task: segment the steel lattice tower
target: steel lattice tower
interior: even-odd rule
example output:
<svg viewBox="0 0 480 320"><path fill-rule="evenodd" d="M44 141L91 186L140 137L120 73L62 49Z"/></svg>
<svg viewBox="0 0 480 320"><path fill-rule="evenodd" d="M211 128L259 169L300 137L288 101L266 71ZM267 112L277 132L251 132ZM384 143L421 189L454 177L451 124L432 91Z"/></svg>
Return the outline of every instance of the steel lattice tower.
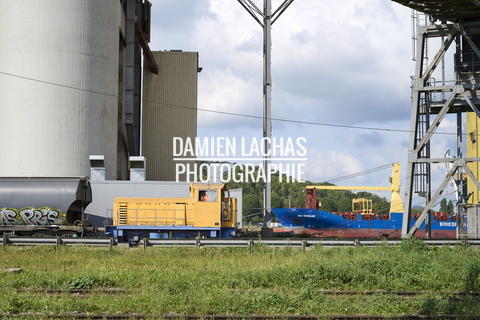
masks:
<svg viewBox="0 0 480 320"><path fill-rule="evenodd" d="M394 0L394 1L425 14L427 23L417 25L416 36L416 62L415 73L412 79L412 102L408 162L406 175L405 210L402 228L402 236L414 235L421 224L425 222L427 238L433 236L430 231L430 212L437 203L448 185L454 180L458 198L457 235L462 235L465 224L462 218L468 214L468 229L477 229L479 198L480 185L478 181L479 148L477 144L478 136L477 132L480 122L480 0L458 0L428 1ZM451 157L431 157L431 149L436 147L434 136L447 115L456 120L456 154ZM425 198L425 207L413 225L411 223L414 192ZM432 164L444 163L447 169L445 175L438 186L432 185ZM427 51L427 44L433 41L439 43L438 50L429 62ZM453 67L449 75L445 67L445 59L453 50Z"/></svg>

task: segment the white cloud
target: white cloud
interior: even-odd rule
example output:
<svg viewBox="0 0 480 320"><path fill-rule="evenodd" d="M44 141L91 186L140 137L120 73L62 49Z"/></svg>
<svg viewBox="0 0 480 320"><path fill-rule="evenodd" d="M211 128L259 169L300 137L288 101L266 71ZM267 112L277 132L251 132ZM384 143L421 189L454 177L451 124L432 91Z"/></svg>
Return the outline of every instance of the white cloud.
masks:
<svg viewBox="0 0 480 320"><path fill-rule="evenodd" d="M351 0L340 3L315 3L294 2L273 25L272 32L273 115L280 118L289 117L295 112L295 119L304 120L306 115L331 123L362 123L368 121L391 121L408 116L409 94L409 68L399 66L399 58L404 58L404 65L409 65L410 35L406 29L410 22L408 11L395 4L377 0L367 4L359 0ZM238 85L239 81L249 85L237 87L238 95L256 98L258 108L262 109L263 53L263 36L261 27L239 3L216 0L192 3L184 0L174 3L170 1L154 3L154 13L162 13L153 31L159 31L165 26L160 35L155 37L155 46L196 51L200 52L200 64L204 69L200 78L200 89L213 85L219 88L199 93L199 105L207 105L212 101L222 102L226 99L218 96L232 93L225 87ZM224 123L235 124L235 118L224 118ZM273 2L274 11L282 2ZM223 86L217 84L230 77L233 81L222 82ZM251 110L249 105L245 106L244 114ZM230 98L230 103L222 108L228 109L232 102Z"/></svg>
<svg viewBox="0 0 480 320"><path fill-rule="evenodd" d="M249 127L254 127L258 125L258 119L224 114L225 113L245 115L253 115L258 117L262 117L261 105L256 98L258 88L248 79L239 78L228 69L226 70L217 70L200 76L201 80L199 86L199 109L218 111L218 113L212 112L205 112L199 111L198 126L213 126L225 129L231 128L233 122L238 127L246 126Z"/></svg>
<svg viewBox="0 0 480 320"><path fill-rule="evenodd" d="M360 162L353 155L346 152L329 151L325 152L320 151L314 148L310 148L308 154L308 160L305 171L307 175L307 179L313 182L320 182L334 179L359 172L364 171ZM364 183L364 177L351 180L357 183Z"/></svg>
<svg viewBox="0 0 480 320"><path fill-rule="evenodd" d="M391 1L377 0L344 0L340 2L295 1L274 24L272 30L272 113L274 118L312 122L322 124L339 124L345 127L334 127L273 120L273 136L305 136L308 140L309 157L307 168L308 179L317 182L362 171L395 162L401 162L403 172L406 168L410 123L410 76L414 71L412 57L411 10ZM198 1L184 0L162 0L153 3L153 49L178 49L198 51L203 72L199 74L199 108L258 116L263 114L262 82L263 78L263 36L261 27L237 1L211 0ZM199 111L199 136L231 136L262 137L262 119ZM358 178L348 184L384 186L390 173L383 171L372 177ZM435 153L441 154L451 147L451 140L442 138ZM361 130L350 127L390 128L399 131ZM450 131L453 125L447 120L439 129ZM284 0L273 0L274 11ZM264 2L256 0L257 6L262 8Z"/></svg>

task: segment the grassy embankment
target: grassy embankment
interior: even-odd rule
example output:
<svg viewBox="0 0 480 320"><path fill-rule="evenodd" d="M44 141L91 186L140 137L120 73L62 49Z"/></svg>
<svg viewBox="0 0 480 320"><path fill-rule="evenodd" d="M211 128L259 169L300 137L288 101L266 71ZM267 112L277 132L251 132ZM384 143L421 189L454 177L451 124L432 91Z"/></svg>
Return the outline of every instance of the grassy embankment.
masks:
<svg viewBox="0 0 480 320"><path fill-rule="evenodd" d="M386 315L409 314L480 314L480 305L474 297L468 295L458 298L453 292L480 291L480 250L468 247L443 248L427 248L421 243L410 240L397 247L359 248L315 248L304 253L293 248L277 249L256 246L251 254L246 248L148 248L146 253L141 249L116 248L112 253L102 248L61 247L57 250L49 247L23 248L8 247L6 251L0 251L0 268L23 268L21 273L0 272L0 313L32 313L65 314L73 313L116 314L132 313L153 315L172 314L264 314L273 315L296 314L318 315L339 314L377 314ZM339 295L323 294L321 290L354 290L423 291L418 297L400 297L392 294L356 295ZM73 289L77 288L95 289L90 293L78 295L69 293L47 294L32 289ZM123 291L109 294L94 291L99 288L117 288Z"/></svg>

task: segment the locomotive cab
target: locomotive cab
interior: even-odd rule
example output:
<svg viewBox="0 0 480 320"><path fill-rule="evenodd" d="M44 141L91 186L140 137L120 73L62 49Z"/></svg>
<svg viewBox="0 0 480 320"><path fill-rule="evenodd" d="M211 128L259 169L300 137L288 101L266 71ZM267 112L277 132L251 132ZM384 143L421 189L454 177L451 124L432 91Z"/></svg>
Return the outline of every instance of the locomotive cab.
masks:
<svg viewBox="0 0 480 320"><path fill-rule="evenodd" d="M222 228L222 237L233 237L236 225L236 199L231 197L229 192L225 184L200 184L192 183L190 186L190 197L196 199L195 208L196 221L203 226L217 226ZM230 236L225 236L225 232L230 233Z"/></svg>

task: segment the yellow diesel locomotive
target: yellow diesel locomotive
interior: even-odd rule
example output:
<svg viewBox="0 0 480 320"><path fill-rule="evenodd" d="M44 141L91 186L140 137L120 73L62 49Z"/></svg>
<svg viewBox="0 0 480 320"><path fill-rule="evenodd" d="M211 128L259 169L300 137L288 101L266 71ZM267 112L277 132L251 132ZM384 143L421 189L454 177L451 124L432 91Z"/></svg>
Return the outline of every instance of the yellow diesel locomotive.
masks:
<svg viewBox="0 0 480 320"><path fill-rule="evenodd" d="M130 197L114 198L113 225L107 227L107 233L121 241L134 243L143 238L157 239L166 238L234 238L237 225L237 199L231 197L225 184L205 184L191 183L190 188L190 196L186 198L146 198Z"/></svg>

